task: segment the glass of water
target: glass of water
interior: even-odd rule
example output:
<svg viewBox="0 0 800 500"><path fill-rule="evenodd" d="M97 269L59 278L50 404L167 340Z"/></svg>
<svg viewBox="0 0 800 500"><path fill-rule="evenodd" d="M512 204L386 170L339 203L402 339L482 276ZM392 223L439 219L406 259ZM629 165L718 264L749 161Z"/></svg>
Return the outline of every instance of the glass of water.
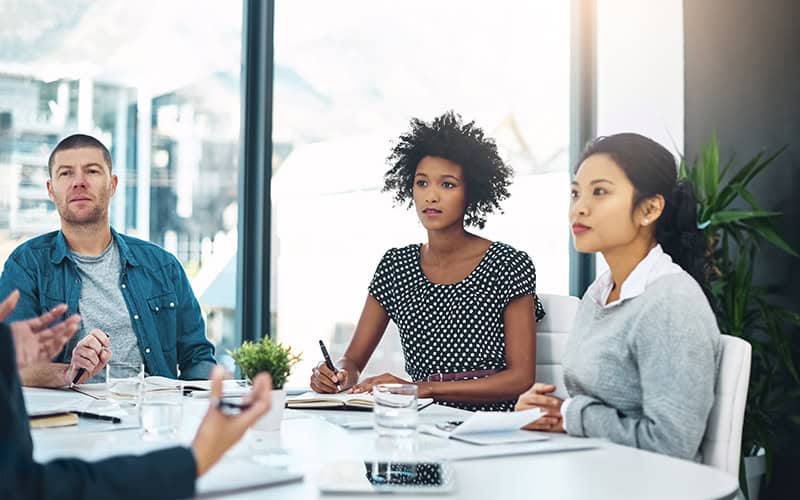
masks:
<svg viewBox="0 0 800 500"><path fill-rule="evenodd" d="M112 360L105 366L105 376L106 388L111 389L117 382L128 381L134 379L142 379L144 376L144 365L121 362Z"/></svg>
<svg viewBox="0 0 800 500"><path fill-rule="evenodd" d="M177 381L172 381L168 383L161 381L157 383L149 382L145 379L141 385L139 404L140 421L144 437L148 439L177 438L179 432L183 415L183 384Z"/></svg>
<svg viewBox="0 0 800 500"><path fill-rule="evenodd" d="M419 419L417 401L417 386L412 384L378 384L373 387L374 405L373 411L375 428L380 436L405 437L413 436L416 432Z"/></svg>

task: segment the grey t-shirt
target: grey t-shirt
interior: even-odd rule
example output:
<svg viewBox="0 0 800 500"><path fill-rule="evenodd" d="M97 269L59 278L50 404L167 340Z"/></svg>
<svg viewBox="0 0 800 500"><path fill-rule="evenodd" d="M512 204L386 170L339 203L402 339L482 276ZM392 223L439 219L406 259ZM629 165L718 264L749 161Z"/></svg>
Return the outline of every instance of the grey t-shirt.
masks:
<svg viewBox="0 0 800 500"><path fill-rule="evenodd" d="M119 285L121 266L120 257L117 243L113 240L100 256L85 256L72 252L82 284L78 310L82 320L78 338L82 339L93 329L98 328L109 335L113 355L112 362L115 367L122 364L131 368L114 374L117 377L137 375L143 360L128 309ZM105 382L105 374L101 372L90 381L92 382Z"/></svg>

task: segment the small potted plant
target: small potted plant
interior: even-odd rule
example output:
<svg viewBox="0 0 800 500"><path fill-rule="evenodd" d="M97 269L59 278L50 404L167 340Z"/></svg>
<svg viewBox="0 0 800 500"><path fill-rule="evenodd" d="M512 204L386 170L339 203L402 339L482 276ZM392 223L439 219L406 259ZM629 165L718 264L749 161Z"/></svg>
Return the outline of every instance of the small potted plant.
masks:
<svg viewBox="0 0 800 500"><path fill-rule="evenodd" d="M293 353L291 347L275 342L266 336L260 341L256 342L246 341L238 348L227 352L240 368L244 377L251 380L259 373L266 372L271 375L273 387L271 410L253 427L259 430L272 431L279 429L286 398L286 393L283 388L293 366L301 359L301 355Z"/></svg>

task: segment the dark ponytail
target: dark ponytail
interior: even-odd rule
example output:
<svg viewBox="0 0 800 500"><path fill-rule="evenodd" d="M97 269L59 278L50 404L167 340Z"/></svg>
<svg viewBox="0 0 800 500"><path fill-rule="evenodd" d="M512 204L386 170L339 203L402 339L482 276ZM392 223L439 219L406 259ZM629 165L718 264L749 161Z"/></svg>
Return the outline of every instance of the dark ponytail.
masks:
<svg viewBox="0 0 800 500"><path fill-rule="evenodd" d="M679 180L671 194L671 200L666 197L667 201L663 212L656 225L656 239L662 246L664 251L672 257L674 261L690 274L704 289L706 288L705 263L705 246L703 236L697 225L697 203L691 181L686 180Z"/></svg>
<svg viewBox="0 0 800 500"><path fill-rule="evenodd" d="M657 241L668 255L699 283L703 289L707 291L704 253L705 249L703 236L697 225L697 203L691 182L677 179L677 167L674 156L665 148L651 139L635 133L623 133L599 138L588 145L581 158L578 167L587 158L596 154L606 154L622 169L633 185L635 190L633 204L634 210L645 199L658 195L664 196L665 204L664 209L656 224L655 235Z"/></svg>

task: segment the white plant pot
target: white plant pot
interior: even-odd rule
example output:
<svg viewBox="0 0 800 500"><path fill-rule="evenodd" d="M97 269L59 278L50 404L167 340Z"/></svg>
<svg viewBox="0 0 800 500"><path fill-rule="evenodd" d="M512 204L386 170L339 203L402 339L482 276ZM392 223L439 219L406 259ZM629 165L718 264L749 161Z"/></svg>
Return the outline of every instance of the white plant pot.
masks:
<svg viewBox="0 0 800 500"><path fill-rule="evenodd" d="M264 431L279 431L280 429L286 398L286 390L272 390L272 400L270 410L253 425L253 430Z"/></svg>
<svg viewBox="0 0 800 500"><path fill-rule="evenodd" d="M760 491L761 484L766 473L766 458L764 448L758 450L757 454L753 456L748 456L744 457L744 464L745 474L749 496L749 500L758 500Z"/></svg>

